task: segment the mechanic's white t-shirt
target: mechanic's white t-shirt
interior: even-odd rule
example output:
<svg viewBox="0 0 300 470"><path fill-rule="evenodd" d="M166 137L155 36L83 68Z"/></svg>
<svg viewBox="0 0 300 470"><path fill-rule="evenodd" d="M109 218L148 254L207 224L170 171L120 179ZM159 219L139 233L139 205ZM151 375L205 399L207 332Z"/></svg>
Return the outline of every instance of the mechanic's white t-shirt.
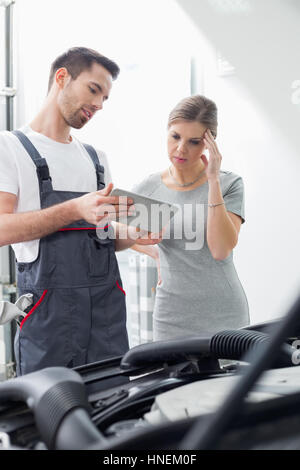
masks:
<svg viewBox="0 0 300 470"><path fill-rule="evenodd" d="M96 172L92 160L82 144L72 136L72 143L60 143L32 130L28 125L20 129L29 138L40 154L47 161L54 190L84 192L97 191ZM27 212L41 209L40 205L39 184L34 163L16 136L9 132L5 131L0 133L0 191L8 192L17 195L18 199L15 212ZM19 262L32 262L38 257L39 239L15 244L12 247ZM104 166L104 172L106 186L112 180L106 157L104 153L97 150L100 163Z"/></svg>

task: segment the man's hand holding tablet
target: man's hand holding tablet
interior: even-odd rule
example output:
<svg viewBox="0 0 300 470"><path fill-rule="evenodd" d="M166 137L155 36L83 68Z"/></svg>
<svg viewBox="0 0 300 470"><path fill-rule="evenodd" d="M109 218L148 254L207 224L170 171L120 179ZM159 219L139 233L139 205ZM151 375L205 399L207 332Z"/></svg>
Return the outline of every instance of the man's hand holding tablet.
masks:
<svg viewBox="0 0 300 470"><path fill-rule="evenodd" d="M154 199L134 193L116 188L111 192L110 196L118 196L120 203L126 205L128 199L132 199L135 213L131 215L126 214L122 215L119 214L116 220L121 223L133 228L134 227L138 228L135 230L140 241L145 240L145 244L149 244L148 238L159 240L162 238L163 231L179 208L166 202ZM133 230L131 234L135 234Z"/></svg>

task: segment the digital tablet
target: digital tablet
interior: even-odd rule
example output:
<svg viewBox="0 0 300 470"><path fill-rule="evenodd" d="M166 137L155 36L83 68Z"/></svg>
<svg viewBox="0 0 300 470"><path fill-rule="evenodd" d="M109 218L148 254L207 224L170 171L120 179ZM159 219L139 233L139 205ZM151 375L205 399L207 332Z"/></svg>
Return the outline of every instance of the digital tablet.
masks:
<svg viewBox="0 0 300 470"><path fill-rule="evenodd" d="M178 210L178 207L164 201L151 198L128 191L117 188L111 192L110 196L124 197L124 203L126 203L126 198L132 199L135 209L135 215L129 216L130 215L118 217L117 220L127 225L131 225L150 232L158 233L165 227L166 227L172 218ZM122 204L122 199L120 201Z"/></svg>

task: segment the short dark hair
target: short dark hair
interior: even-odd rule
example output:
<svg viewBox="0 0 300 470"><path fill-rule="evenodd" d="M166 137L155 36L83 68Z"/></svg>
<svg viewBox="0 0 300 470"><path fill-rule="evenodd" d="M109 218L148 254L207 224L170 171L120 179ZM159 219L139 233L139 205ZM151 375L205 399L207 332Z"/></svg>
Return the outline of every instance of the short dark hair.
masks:
<svg viewBox="0 0 300 470"><path fill-rule="evenodd" d="M112 76L113 80L117 78L120 70L117 64L108 58L99 53L95 50L83 47L73 47L68 50L55 59L51 66L51 67L48 85L48 93L52 85L55 73L60 67L65 67L74 81L79 76L81 72L87 69L90 69L94 62L103 66Z"/></svg>

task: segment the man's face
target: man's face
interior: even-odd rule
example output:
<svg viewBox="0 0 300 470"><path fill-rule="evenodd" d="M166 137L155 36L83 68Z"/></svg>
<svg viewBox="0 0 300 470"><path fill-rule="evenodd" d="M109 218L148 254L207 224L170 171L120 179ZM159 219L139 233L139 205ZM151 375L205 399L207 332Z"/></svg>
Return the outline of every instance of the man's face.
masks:
<svg viewBox="0 0 300 470"><path fill-rule="evenodd" d="M104 100L108 99L112 84L112 75L101 64L94 63L90 69L85 70L74 80L69 76L64 86L60 91L57 102L59 108L62 116L68 126L79 129L85 125L93 116L98 110L102 109Z"/></svg>

